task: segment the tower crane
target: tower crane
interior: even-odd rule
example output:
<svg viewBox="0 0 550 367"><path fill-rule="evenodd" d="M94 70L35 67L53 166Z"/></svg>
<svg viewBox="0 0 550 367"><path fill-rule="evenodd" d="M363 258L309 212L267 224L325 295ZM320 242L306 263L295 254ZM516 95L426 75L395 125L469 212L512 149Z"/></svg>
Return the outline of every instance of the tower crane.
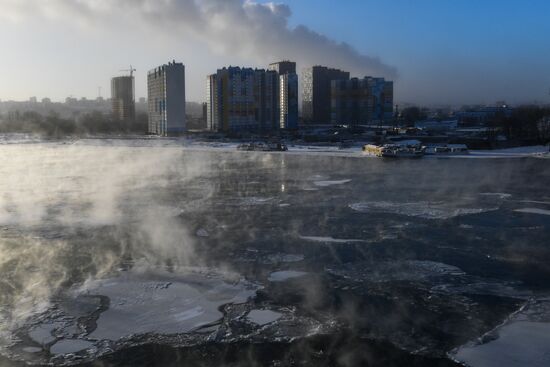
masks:
<svg viewBox="0 0 550 367"><path fill-rule="evenodd" d="M133 77L133 72L137 70L133 68L131 64L130 67L130 69L124 69L119 71L129 72L131 77Z"/></svg>

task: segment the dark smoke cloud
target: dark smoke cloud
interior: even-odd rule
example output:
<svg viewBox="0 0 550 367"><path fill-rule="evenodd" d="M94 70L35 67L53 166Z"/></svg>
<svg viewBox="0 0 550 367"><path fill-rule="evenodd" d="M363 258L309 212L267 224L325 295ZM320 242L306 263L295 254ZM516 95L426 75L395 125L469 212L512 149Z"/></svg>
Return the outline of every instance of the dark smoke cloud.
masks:
<svg viewBox="0 0 550 367"><path fill-rule="evenodd" d="M335 41L302 25L293 28L289 27L288 21L291 15L291 8L285 4L273 3L259 3L247 0L174 0L0 0L0 17L16 21L37 16L74 23L94 29L99 25L107 27L130 26L130 30L141 28L144 24L149 29L183 40L197 40L206 44L215 53L222 55L237 56L263 64L283 59L295 60L302 66L321 64L346 69L359 76L366 74L391 78L396 78L397 72L395 68L387 65L377 58L363 54L348 44Z"/></svg>

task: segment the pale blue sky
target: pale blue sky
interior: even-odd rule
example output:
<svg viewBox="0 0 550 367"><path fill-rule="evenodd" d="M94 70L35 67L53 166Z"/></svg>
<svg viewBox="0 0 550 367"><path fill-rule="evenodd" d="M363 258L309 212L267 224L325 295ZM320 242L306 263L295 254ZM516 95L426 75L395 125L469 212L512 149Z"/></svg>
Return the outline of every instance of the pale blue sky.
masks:
<svg viewBox="0 0 550 367"><path fill-rule="evenodd" d="M550 101L550 2L545 0L339 0L283 0L292 13L288 15L283 7L268 16L261 11L247 12L256 20L245 25L238 24L240 0L197 0L202 11L210 11L212 3L220 8L204 25L193 18L186 0L173 0L176 4L164 14L160 8L156 14L145 8L132 12L122 6L123 0L103 0L101 7L93 5L85 11L66 4L73 0L52 0L53 5L39 11L42 0L0 0L0 43L3 51L0 57L0 99L27 100L30 96L45 97L61 100L68 96L95 98L101 85L103 97L109 95L109 79L131 63L137 68L136 97L146 96L145 72L157 65L173 59L184 61L187 69L187 92L189 100L204 101L206 75L225 65L265 66L275 56L301 61L300 68L312 63L339 66L322 40L292 31L297 26L302 25L336 42L346 42L362 54L380 58L382 66L374 66L367 59L364 70L382 74L393 67L398 70L395 79L396 101L429 104L491 103L497 100L506 100L513 103ZM282 30L286 20L291 31L285 37L272 37L270 30ZM128 8L144 0L126 1ZM357 60L351 60L349 68L357 67ZM295 44L289 48L284 45L291 39ZM297 53L310 53L307 58ZM310 41L318 45L308 47Z"/></svg>
<svg viewBox="0 0 550 367"><path fill-rule="evenodd" d="M550 102L550 0L346 0L342 1L320 0L287 0L293 11L292 24L304 23L315 29L352 44L363 52L375 53L388 63L397 67L400 75L397 85L399 97L406 100L451 102L454 98L473 102L477 101L489 103L497 99L508 99L515 102L537 100ZM314 17L310 13L312 8L316 9Z"/></svg>

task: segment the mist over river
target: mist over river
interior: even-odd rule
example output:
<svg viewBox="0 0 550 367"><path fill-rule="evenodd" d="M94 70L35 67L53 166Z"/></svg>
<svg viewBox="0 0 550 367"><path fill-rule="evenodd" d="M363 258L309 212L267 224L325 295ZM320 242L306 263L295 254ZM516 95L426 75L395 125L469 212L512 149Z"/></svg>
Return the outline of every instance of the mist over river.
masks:
<svg viewBox="0 0 550 367"><path fill-rule="evenodd" d="M152 365L243 366L460 366L550 366L550 159L512 158L389 160L350 155L241 152L213 148L189 149L175 141L149 140L82 140L73 142L0 143L0 367L33 364L120 366Z"/></svg>

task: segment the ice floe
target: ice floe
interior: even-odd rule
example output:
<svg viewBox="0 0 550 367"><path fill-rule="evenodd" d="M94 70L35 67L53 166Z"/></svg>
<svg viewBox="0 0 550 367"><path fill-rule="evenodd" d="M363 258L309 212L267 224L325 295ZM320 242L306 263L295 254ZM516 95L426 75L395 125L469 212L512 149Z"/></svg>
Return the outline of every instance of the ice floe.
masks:
<svg viewBox="0 0 550 367"><path fill-rule="evenodd" d="M272 203L274 199L273 197L245 197L244 199L243 197L239 204L245 206L265 205L268 204Z"/></svg>
<svg viewBox="0 0 550 367"><path fill-rule="evenodd" d="M88 294L105 296L109 298L110 304L109 308L101 314L97 323L97 327L88 337L99 340L105 339L116 340L134 334L155 333L164 334L187 333L201 326L215 322L223 316L218 309L222 304L233 303L242 303L255 294L256 288L242 282L231 284L215 278L207 278L201 275L191 274L185 276L175 277L160 276L156 279L129 274L116 278L104 280L99 280L88 283L83 291Z"/></svg>
<svg viewBox="0 0 550 367"><path fill-rule="evenodd" d="M36 326L35 328L31 329L29 333L29 337L40 345L44 345L49 344L56 340L56 337L52 334L54 330L63 325L60 323L47 323Z"/></svg>
<svg viewBox="0 0 550 367"><path fill-rule="evenodd" d="M202 228L198 230L197 229L196 235L199 237L209 237L209 233L206 229Z"/></svg>
<svg viewBox="0 0 550 367"><path fill-rule="evenodd" d="M355 211L367 213L380 213L397 214L411 217L415 217L427 219L449 219L455 217L483 213L498 210L498 207L484 208L467 208L454 206L448 203L440 202L405 202L374 201L370 202L362 202L350 204L349 207Z"/></svg>
<svg viewBox="0 0 550 367"><path fill-rule="evenodd" d="M42 348L34 347L24 347L22 350L27 353L38 353L42 352Z"/></svg>
<svg viewBox="0 0 550 367"><path fill-rule="evenodd" d="M262 326L274 322L278 320L282 317L282 314L280 313L269 310L251 310L246 317L249 321Z"/></svg>
<svg viewBox="0 0 550 367"><path fill-rule="evenodd" d="M344 180L328 180L316 181L313 183L317 186L322 187L326 187L336 185L342 185L351 182L351 179L346 179Z"/></svg>
<svg viewBox="0 0 550 367"><path fill-rule="evenodd" d="M512 197L512 194L506 193L480 193L480 195L485 196L492 197L496 197L500 199L508 199Z"/></svg>
<svg viewBox="0 0 550 367"><path fill-rule="evenodd" d="M281 263L291 263L303 261L305 257L303 254L290 254L277 252L275 253L266 251L262 251L252 248L248 248L244 251L241 251L234 254L237 260L241 262L257 262L263 264L269 265Z"/></svg>
<svg viewBox="0 0 550 367"><path fill-rule="evenodd" d="M268 280L271 282L283 282L290 279L299 278L306 275L307 273L308 272L296 271L289 270L287 271L280 271L274 272L269 275Z"/></svg>
<svg viewBox="0 0 550 367"><path fill-rule="evenodd" d="M550 366L550 304L542 299L538 301L532 300L518 311L510 316L504 323L480 338L457 349L450 354L453 359L472 367L545 367Z"/></svg>
<svg viewBox="0 0 550 367"><path fill-rule="evenodd" d="M265 264L287 263L300 262L304 260L304 255L300 254L289 254L278 253L269 255L263 260L261 262Z"/></svg>
<svg viewBox="0 0 550 367"><path fill-rule="evenodd" d="M331 237L311 236L300 236L300 238L305 240L308 241L314 242L329 243L337 243L341 244L346 243L363 242L367 242L367 241L359 239L339 239Z"/></svg>
<svg viewBox="0 0 550 367"><path fill-rule="evenodd" d="M422 281L431 278L447 276L461 276L466 275L460 268L447 264L432 261L411 260L407 261L402 261L382 262L374 264L366 263L362 262L346 264L336 267L328 267L325 269L328 273L351 281L360 282L366 281L375 282L400 281L404 280L411 281Z"/></svg>
<svg viewBox="0 0 550 367"><path fill-rule="evenodd" d="M515 212L531 214L546 215L550 215L550 210L548 210L537 208L523 208L521 209L516 209Z"/></svg>
<svg viewBox="0 0 550 367"><path fill-rule="evenodd" d="M502 328L497 339L485 344L463 348L456 354L455 359L472 367L546 367L550 366L550 323L524 322L516 322Z"/></svg>
<svg viewBox="0 0 550 367"><path fill-rule="evenodd" d="M75 353L88 349L95 347L93 343L89 341L76 339L65 339L59 341L50 348L50 352L54 354L62 354Z"/></svg>
<svg viewBox="0 0 550 367"><path fill-rule="evenodd" d="M526 203L539 204L546 205L550 205L550 201L531 200L517 200L517 202Z"/></svg>

